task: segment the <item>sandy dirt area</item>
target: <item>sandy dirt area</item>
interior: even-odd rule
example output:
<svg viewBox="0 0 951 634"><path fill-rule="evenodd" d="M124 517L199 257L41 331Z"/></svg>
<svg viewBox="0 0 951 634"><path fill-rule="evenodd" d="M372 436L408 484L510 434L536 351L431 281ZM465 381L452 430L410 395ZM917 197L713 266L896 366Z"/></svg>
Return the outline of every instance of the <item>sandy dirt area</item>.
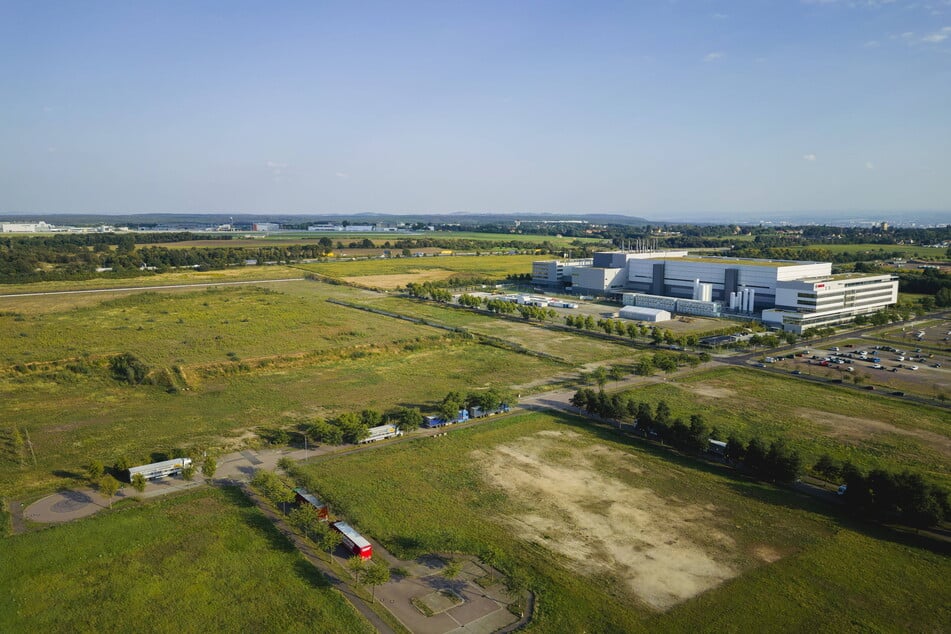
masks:
<svg viewBox="0 0 951 634"><path fill-rule="evenodd" d="M412 282L423 283L427 281L440 281L452 277L457 272L447 270L435 269L428 269L408 273L343 277L345 281L363 286L391 290L401 288Z"/></svg>
<svg viewBox="0 0 951 634"><path fill-rule="evenodd" d="M832 437L855 441L867 440L878 434L890 433L913 437L923 441L947 457L951 457L951 438L926 430L901 428L879 420L835 414L818 410L803 408L794 411L797 415L809 421L823 426L828 429Z"/></svg>
<svg viewBox="0 0 951 634"><path fill-rule="evenodd" d="M617 580L646 605L663 611L739 574L726 560L736 547L734 540L721 531L714 505L701 506L659 496L650 489L632 484L643 471L632 456L602 445L578 446L575 432L546 431L488 451L475 451L476 462L483 464L486 478L519 503L524 512L505 519L523 539L540 544L564 557L572 568L585 575ZM626 482L611 474L626 475Z"/></svg>
<svg viewBox="0 0 951 634"><path fill-rule="evenodd" d="M719 399L732 397L736 395L735 390L729 388L719 387L706 383L701 383L697 384L693 384L681 385L680 387L700 396Z"/></svg>

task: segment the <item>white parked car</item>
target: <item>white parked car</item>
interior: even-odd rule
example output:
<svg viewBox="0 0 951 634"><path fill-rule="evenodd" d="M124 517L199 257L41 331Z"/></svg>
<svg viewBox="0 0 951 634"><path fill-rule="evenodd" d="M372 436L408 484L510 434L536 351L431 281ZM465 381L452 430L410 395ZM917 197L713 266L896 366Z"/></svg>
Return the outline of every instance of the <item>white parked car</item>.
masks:
<svg viewBox="0 0 951 634"><path fill-rule="evenodd" d="M915 371L919 369L917 365L914 365L907 368L913 371Z"/></svg>

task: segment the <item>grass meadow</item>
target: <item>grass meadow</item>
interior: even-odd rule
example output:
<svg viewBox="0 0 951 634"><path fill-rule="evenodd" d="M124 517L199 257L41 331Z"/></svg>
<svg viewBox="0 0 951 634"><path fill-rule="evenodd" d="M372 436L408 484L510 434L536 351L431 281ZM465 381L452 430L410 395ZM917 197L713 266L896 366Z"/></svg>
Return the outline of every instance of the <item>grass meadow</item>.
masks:
<svg viewBox="0 0 951 634"><path fill-rule="evenodd" d="M103 374L76 375L69 372L8 375L0 379L0 495L31 495L60 486L75 486L85 464L95 459L111 464L122 455L134 460L148 459L151 453L183 446L221 445L253 427L285 425L362 408L386 409L397 404L419 406L425 411L451 390L467 391L482 386L507 386L564 371L562 365L461 339L439 339L431 346L358 350L346 356L310 358L227 373L200 376L189 370L190 388L171 395L159 386L131 386L120 384ZM10 450L11 425L30 434L38 463L34 469L28 457Z"/></svg>
<svg viewBox="0 0 951 634"><path fill-rule="evenodd" d="M725 435L735 433L746 440L755 435L767 441L781 437L802 453L808 466L825 453L841 461L848 460L865 469L881 467L898 470L909 469L923 473L947 486L951 484L951 417L947 411L867 393L798 381L793 386L788 378L729 367L697 373L669 382L646 386L630 392L633 398L656 405L661 399L668 403L674 416L688 417L692 414L702 414L709 425L717 427Z"/></svg>
<svg viewBox="0 0 951 634"><path fill-rule="evenodd" d="M359 345L382 344L440 335L440 331L366 313L355 314L327 302L321 292L327 285L312 282L273 284L270 288L254 286L220 287L182 293L146 292L109 297L96 304L55 312L22 313L8 312L0 317L0 338L4 343L2 361L9 364L131 352L150 365L193 364L299 352L319 352Z"/></svg>
<svg viewBox="0 0 951 634"><path fill-rule="evenodd" d="M238 490L206 488L145 503L124 504L88 519L6 539L0 552L0 632L148 631L153 632L277 632L370 632L374 630Z"/></svg>
<svg viewBox="0 0 951 634"><path fill-rule="evenodd" d="M86 280L74 280L39 282L20 284L3 284L0 288L0 310L16 310L8 307L21 302L24 298L7 298L3 296L15 294L122 288L136 288L167 285L188 284L197 284L297 278L302 277L302 272L295 268L283 266L253 266L251 267L233 267L221 270L199 271L189 269L127 278L104 276Z"/></svg>
<svg viewBox="0 0 951 634"><path fill-rule="evenodd" d="M303 264L295 268L304 271L310 271L334 278L347 278L356 281L363 276L380 276L395 275L407 277L406 282L413 281L414 274L435 270L448 272L455 275L465 275L503 279L506 275L531 273L533 261L541 259L554 259L554 256L523 255L495 255L491 256L448 256L413 258L397 258Z"/></svg>
<svg viewBox="0 0 951 634"><path fill-rule="evenodd" d="M947 249L935 247L927 247L911 245L851 244L820 244L813 246L834 253L881 253L883 258L888 254L900 252L904 258L928 259L942 260L946 258Z"/></svg>
<svg viewBox="0 0 951 634"><path fill-rule="evenodd" d="M359 300L360 304L400 314L421 317L436 323L463 328L473 333L502 338L534 351L550 354L575 364L581 364L612 359L632 360L637 352L630 347L568 332L556 332L539 327L536 322L515 321L488 316L465 309L446 307L430 302L384 295ZM554 323L562 324L563 320L559 316Z"/></svg>
<svg viewBox="0 0 951 634"><path fill-rule="evenodd" d="M469 240L490 243L513 243L540 244L544 242L557 246L568 248L579 242L588 245L606 245L605 248L610 248L610 241L598 238L582 237L566 237L525 234L466 232L429 231L410 234L386 232L303 232L287 234L272 234L264 238L268 242L286 242L291 235L303 243L324 237L330 237L335 244L339 241L346 243L371 239L378 246L382 246L386 241L391 243L401 240L428 239L455 240Z"/></svg>
<svg viewBox="0 0 951 634"><path fill-rule="evenodd" d="M537 616L529 630L547 632L803 631L820 627L824 631L940 631L951 617L950 559L923 548L863 532L866 528L841 525L820 502L739 478L728 472L652 448L628 444L608 431L591 428L573 417L522 413L436 438L312 462L301 467L307 484L364 532L405 558L440 550L484 555L537 592ZM656 496L663 508L704 510L667 527L673 545L682 529L722 536L707 552L730 566L738 575L665 611L652 609L627 592L623 575L580 573L574 563L554 546L561 528L557 515L537 539L524 539L522 531L533 514L508 490L493 483L507 481L507 465L519 466L511 447L530 447L535 440L567 433L572 447L544 455L548 463L571 462L574 455L589 455L588 471L566 471L579 479L598 478L638 500ZM591 499L588 511L609 519L632 510ZM627 542L612 543L611 550L640 549L636 530ZM601 530L587 524L573 525L570 516L563 521L573 531ZM535 465L536 472L544 480L544 465ZM545 509L548 500L539 500L535 507Z"/></svg>

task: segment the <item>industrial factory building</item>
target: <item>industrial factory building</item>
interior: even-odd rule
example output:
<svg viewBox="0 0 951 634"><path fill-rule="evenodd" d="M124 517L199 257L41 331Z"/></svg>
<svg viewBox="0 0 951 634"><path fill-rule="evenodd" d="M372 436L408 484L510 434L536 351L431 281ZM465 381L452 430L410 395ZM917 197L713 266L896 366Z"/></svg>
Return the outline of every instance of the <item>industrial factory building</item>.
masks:
<svg viewBox="0 0 951 634"><path fill-rule="evenodd" d="M897 278L890 275L832 275L832 263L823 262L688 256L687 251L654 251L636 252L613 251L595 253L592 260L554 261L535 262L533 266L533 283L549 286L563 285L573 292L622 299L623 305L663 310L676 314L711 316L730 315L757 318L790 332L802 333L806 329L844 323L859 315L875 312L897 302Z"/></svg>

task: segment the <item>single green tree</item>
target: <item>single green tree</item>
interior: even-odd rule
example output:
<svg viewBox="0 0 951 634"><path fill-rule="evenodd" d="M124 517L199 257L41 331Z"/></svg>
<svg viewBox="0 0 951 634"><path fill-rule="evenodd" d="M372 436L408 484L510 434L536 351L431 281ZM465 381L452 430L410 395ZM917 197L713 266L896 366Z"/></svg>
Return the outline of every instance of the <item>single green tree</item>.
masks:
<svg viewBox="0 0 951 634"><path fill-rule="evenodd" d="M375 587L387 583L390 579L390 570L384 561L374 561L366 566L366 570L364 574L364 583L371 587L371 597L375 599Z"/></svg>
<svg viewBox="0 0 951 634"><path fill-rule="evenodd" d="M137 473L132 476L131 480L131 484L134 489L140 493L144 492L147 483L145 478L142 473Z"/></svg>
<svg viewBox="0 0 951 634"><path fill-rule="evenodd" d="M201 470L204 477L211 480L214 476L217 469L217 461L212 457L207 457L203 463Z"/></svg>
<svg viewBox="0 0 951 634"><path fill-rule="evenodd" d="M642 376L650 376L655 369L653 361L649 354L639 358L635 366L635 374Z"/></svg>
<svg viewBox="0 0 951 634"><path fill-rule="evenodd" d="M321 549L330 554L342 543L343 538L342 534L328 526L326 523L322 523L323 528L317 537L317 544Z"/></svg>
<svg viewBox="0 0 951 634"><path fill-rule="evenodd" d="M282 505L282 509L285 514L287 513L287 504L294 502L296 495L294 490L285 485L275 487L271 493L271 498L275 503L279 503Z"/></svg>
<svg viewBox="0 0 951 634"><path fill-rule="evenodd" d="M356 555L349 558L346 563L346 567L358 584L359 583L363 583L366 572L368 568L366 561L361 557Z"/></svg>
<svg viewBox="0 0 951 634"><path fill-rule="evenodd" d="M453 587L455 581L461 573L462 569L462 563L456 560L452 560L447 562L441 573L443 577L447 579L450 583L450 587Z"/></svg>
<svg viewBox="0 0 951 634"><path fill-rule="evenodd" d="M121 486L118 480L110 475L104 475L99 481L99 490L101 494L107 498L110 508L112 507L112 499L116 494Z"/></svg>
<svg viewBox="0 0 951 634"><path fill-rule="evenodd" d="M102 462L98 460L92 460L86 468L88 479L93 482L97 481L104 475L104 466Z"/></svg>
<svg viewBox="0 0 951 634"><path fill-rule="evenodd" d="M181 473L183 479L187 481L193 480L195 474L196 468L192 465L187 465L182 468Z"/></svg>

